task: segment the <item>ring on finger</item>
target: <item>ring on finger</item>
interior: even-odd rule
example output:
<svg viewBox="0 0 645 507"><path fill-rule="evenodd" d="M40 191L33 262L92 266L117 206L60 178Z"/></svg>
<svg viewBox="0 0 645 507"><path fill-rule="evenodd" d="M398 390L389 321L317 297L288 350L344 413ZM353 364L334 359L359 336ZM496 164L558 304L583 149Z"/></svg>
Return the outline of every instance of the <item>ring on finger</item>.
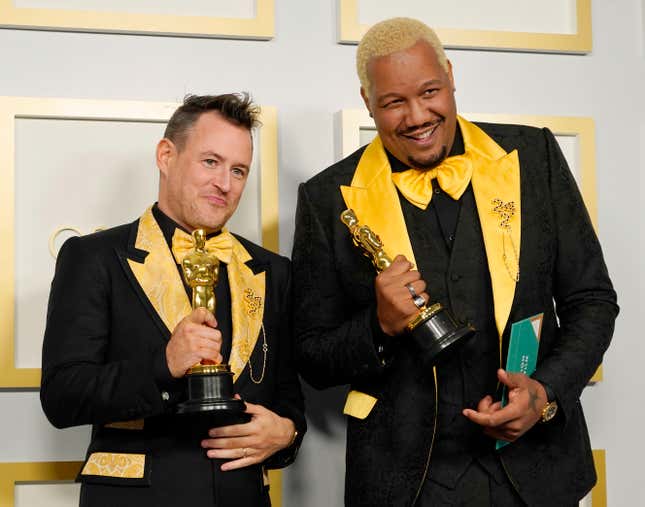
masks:
<svg viewBox="0 0 645 507"><path fill-rule="evenodd" d="M426 304L425 300L422 296L416 295L417 296L413 297L413 302L418 309L422 309L425 305Z"/></svg>
<svg viewBox="0 0 645 507"><path fill-rule="evenodd" d="M413 300L418 297L419 297L411 283L406 283L405 286L409 292Z"/></svg>

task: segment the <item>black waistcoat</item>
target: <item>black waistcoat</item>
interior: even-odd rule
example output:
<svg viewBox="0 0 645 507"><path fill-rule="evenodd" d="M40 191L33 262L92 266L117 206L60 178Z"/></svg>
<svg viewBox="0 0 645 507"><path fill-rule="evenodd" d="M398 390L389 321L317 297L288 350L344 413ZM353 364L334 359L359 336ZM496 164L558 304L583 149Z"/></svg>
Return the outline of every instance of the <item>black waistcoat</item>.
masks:
<svg viewBox="0 0 645 507"><path fill-rule="evenodd" d="M500 364L499 341L495 325L492 292L484 244L472 188L470 185L462 197L453 241L442 233L436 210L432 202L424 212L404 199L400 200L419 271L427 284L431 300L451 309L457 319L471 322L477 330L475 336L461 346L459 351L437 366L438 397L439 401L436 434L429 471L429 478L452 488L474 458L481 460L488 471L497 475L496 466L488 466L494 442L483 434L481 428L467 420L461 413L464 407L476 407L479 400L487 394L494 394L497 386L496 371Z"/></svg>

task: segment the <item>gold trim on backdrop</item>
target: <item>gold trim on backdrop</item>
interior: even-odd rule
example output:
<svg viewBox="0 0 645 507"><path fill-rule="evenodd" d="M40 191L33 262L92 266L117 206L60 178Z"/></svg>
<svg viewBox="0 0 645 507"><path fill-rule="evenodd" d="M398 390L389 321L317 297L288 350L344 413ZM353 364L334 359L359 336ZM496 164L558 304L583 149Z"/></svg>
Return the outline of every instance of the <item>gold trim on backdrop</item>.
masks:
<svg viewBox="0 0 645 507"><path fill-rule="evenodd" d="M0 507L13 507L15 504L15 486L20 483L57 482L72 482L76 477L84 462L77 462L26 462L0 463Z"/></svg>
<svg viewBox="0 0 645 507"><path fill-rule="evenodd" d="M595 145L595 125L593 119L589 117L571 117L524 115L464 113L464 117L471 121L520 124L538 127L547 127L556 135L577 137L579 158L578 164L580 189L594 227L597 232L597 199ZM340 112L341 134L340 159L348 156L361 146L360 137L361 130L375 130L374 122L366 109L345 109ZM591 379L589 384L594 384L603 380L602 364Z"/></svg>
<svg viewBox="0 0 645 507"><path fill-rule="evenodd" d="M597 475L597 482L591 492L591 503L592 507L607 507L607 490L606 467L606 452L603 448L599 450L593 450L593 455L594 463Z"/></svg>
<svg viewBox="0 0 645 507"><path fill-rule="evenodd" d="M274 36L275 28L274 0L255 0L255 16L251 18L227 18L208 16L161 14L64 9L24 8L15 7L14 0L0 0L0 26L11 28L26 29L75 31L107 33L126 33L160 35L211 37L250 39L269 39Z"/></svg>
<svg viewBox="0 0 645 507"><path fill-rule="evenodd" d="M261 187L260 197L261 201L262 236L262 243L265 248L277 253L279 249L279 244L278 169L277 112L276 108L263 106L261 115L263 125L260 135L261 167L262 173L260 177Z"/></svg>
<svg viewBox="0 0 645 507"><path fill-rule="evenodd" d="M568 53L589 53L592 49L591 0L576 0L576 34L558 34L526 32L477 30L469 30L434 27L445 48L495 49L502 50ZM359 0L339 0L339 43L357 44L370 26L359 22Z"/></svg>
<svg viewBox="0 0 645 507"><path fill-rule="evenodd" d="M0 153L0 234L4 241L0 251L0 388L38 388L40 384L40 368L16 368L15 363L14 319L15 309L15 230L15 120L27 118L34 119L59 119L125 121L148 123L166 123L179 104L175 103L157 102L40 98L0 97ZM275 108L263 106L261 117L262 126L260 132L260 182L262 242L266 248L277 251L279 234L278 225L277 113Z"/></svg>

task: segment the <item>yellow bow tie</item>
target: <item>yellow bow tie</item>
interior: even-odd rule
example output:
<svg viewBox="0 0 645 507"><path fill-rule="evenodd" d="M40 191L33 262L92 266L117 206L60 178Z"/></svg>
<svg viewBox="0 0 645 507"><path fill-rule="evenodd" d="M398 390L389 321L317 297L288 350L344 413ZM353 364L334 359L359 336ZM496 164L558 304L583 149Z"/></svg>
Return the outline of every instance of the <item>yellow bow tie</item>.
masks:
<svg viewBox="0 0 645 507"><path fill-rule="evenodd" d="M214 254L220 261L229 264L231 260L232 254L233 238L230 232L226 229L222 229L221 233L211 238L206 241L205 249L210 253ZM194 240L192 236L180 229L176 227L172 240L172 251L176 261L180 264L186 255L194 250Z"/></svg>
<svg viewBox="0 0 645 507"><path fill-rule="evenodd" d="M456 200L461 197L470 182L472 174L472 164L469 156L465 154L447 158L438 166L429 170L412 169L392 174L392 180L405 198L414 205L422 209L426 209L432 198L432 179L436 178L442 190Z"/></svg>

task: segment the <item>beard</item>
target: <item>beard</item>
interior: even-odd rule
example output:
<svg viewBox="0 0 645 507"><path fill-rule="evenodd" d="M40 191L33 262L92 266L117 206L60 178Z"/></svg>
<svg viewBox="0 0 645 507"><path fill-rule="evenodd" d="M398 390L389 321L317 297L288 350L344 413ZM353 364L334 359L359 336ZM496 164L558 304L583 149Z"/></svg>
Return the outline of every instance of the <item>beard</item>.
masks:
<svg viewBox="0 0 645 507"><path fill-rule="evenodd" d="M410 166L418 169L425 170L430 170L438 166L447 156L447 149L445 145L441 149L440 153L434 156L430 157L426 159L418 159L412 156L408 156L408 162Z"/></svg>

